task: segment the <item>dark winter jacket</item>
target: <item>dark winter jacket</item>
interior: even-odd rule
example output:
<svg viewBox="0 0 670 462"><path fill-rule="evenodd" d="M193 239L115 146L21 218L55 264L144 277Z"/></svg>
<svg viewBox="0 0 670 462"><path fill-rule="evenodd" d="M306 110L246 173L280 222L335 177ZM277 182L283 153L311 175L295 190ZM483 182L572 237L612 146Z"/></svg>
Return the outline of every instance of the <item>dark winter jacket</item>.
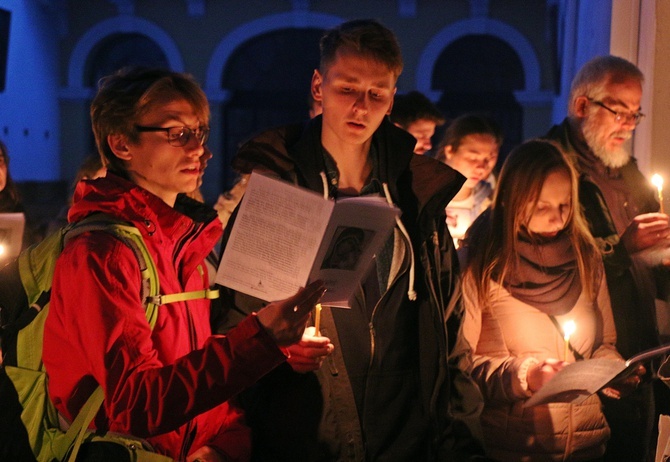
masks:
<svg viewBox="0 0 670 462"><path fill-rule="evenodd" d="M335 350L317 373L297 374L286 366L267 377L246 404L255 409L249 417L254 433L254 450L259 460L412 460L466 460L481 449L462 420L456 418L457 413L465 413L460 384L479 406L481 397L471 381L463 376L448 359L462 316L459 294L458 265L454 248L445 223L445 207L464 182L464 178L451 168L433 159L412 154L415 139L385 120L371 139L377 164L373 169L379 184L387 184L391 199L402 211L402 220L410 240L396 228L393 240L389 281L375 306L371 306L362 287L350 310L323 308L321 332L335 344ZM243 174L261 168L300 186L322 193L325 188L322 174L326 169L320 138L322 118L318 117L304 126L292 126L267 132L242 145L233 165ZM258 301L231 292L228 323L235 324L235 312L239 316L256 308ZM407 298L412 285L417 294L416 302ZM476 425L478 408L469 416ZM336 190L330 190L329 197L336 195Z"/></svg>
<svg viewBox="0 0 670 462"><path fill-rule="evenodd" d="M652 294L640 289L641 268L636 268L631 257L620 240L620 235L633 218L641 213L658 212L659 205L649 183L640 172L634 158L618 170L607 168L588 147L571 125L570 120L566 118L561 124L553 127L545 137L559 142L566 153L572 158L580 176L579 185L579 199L592 234L601 249L617 332L617 349L625 358L659 344L655 315L655 308Z"/></svg>

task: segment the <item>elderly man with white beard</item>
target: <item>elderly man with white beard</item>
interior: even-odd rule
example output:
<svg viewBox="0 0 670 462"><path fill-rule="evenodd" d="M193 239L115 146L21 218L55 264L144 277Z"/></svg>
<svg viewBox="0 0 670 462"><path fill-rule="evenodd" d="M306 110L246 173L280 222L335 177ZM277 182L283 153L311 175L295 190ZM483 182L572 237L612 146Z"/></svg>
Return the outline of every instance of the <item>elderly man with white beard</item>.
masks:
<svg viewBox="0 0 670 462"><path fill-rule="evenodd" d="M600 56L589 61L582 67L573 80L570 93L567 118L549 131L545 138L557 141L573 160L580 174L579 199L593 235L601 248L617 334L617 348L625 358L659 344L655 307L656 285L653 281L656 276L667 278L667 269L645 267L637 256L639 252L669 238L668 215L660 213L655 191L639 170L630 149L630 140L636 127L644 118L640 106L644 76L634 64L616 56ZM651 380L653 367L648 367L638 388L626 397L618 401L602 397L605 414L612 431L605 460L620 461L644 461L653 445L653 429L659 410L667 412L667 397L654 396L654 384Z"/></svg>

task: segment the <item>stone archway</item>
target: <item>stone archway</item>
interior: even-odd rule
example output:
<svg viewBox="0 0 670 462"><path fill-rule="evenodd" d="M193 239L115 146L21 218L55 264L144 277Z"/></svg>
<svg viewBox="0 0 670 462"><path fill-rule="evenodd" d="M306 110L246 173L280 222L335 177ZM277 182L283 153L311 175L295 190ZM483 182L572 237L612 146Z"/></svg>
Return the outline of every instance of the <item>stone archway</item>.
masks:
<svg viewBox="0 0 670 462"><path fill-rule="evenodd" d="M502 128L505 135L505 140L501 149L500 162L509 150L523 141L523 110L515 97L515 92L522 91L526 86L522 62L517 54L507 43L496 37L485 34L474 34L461 37L453 42L443 50L434 65L431 82L432 89L441 92L441 97L436 103L449 120L468 112L484 113L492 117Z"/></svg>
<svg viewBox="0 0 670 462"><path fill-rule="evenodd" d="M511 113L514 118L522 117L513 124L519 127L512 130L507 127L508 123L502 123L507 139L504 149L508 149L517 137L519 141L542 134L551 124L551 110L554 95L551 90L542 90L541 85L542 80L541 68L536 52L528 39L521 33L509 24L487 17L477 17L456 22L445 27L433 36L422 52L416 71L416 88L436 102L443 100L442 89L436 87L434 67L448 47L463 38L479 37L490 40L495 39L499 41L498 45L504 44L508 47L492 46L492 48L512 50L507 55L516 55L515 62L519 64L523 82L523 87L514 89L502 99L508 100L511 107L520 108L520 114ZM489 99L482 96L470 95L473 111L484 105L475 100ZM448 77L450 69L461 64L455 60L440 73L447 75L438 76L438 80ZM474 56L478 59L491 59L481 51L471 52L469 57L465 52L465 59L470 59ZM489 68L487 74L495 74L495 68ZM546 121L541 119L546 115Z"/></svg>
<svg viewBox="0 0 670 462"><path fill-rule="evenodd" d="M283 124L304 121L308 116L308 100L313 70L319 66L319 39L323 33L323 29L315 28L287 28L268 32L252 38L241 45L229 56L220 86L227 91L228 99L222 107L222 125L225 136L222 175L221 180L225 189L231 186L236 177L230 166L230 162L240 144L254 134L266 129Z"/></svg>
<svg viewBox="0 0 670 462"><path fill-rule="evenodd" d="M169 63L165 54L155 42L143 34L135 33L119 33L108 36L97 44L91 51L84 68L83 81L84 86L95 88L100 78L127 66L139 66L169 68Z"/></svg>
<svg viewBox="0 0 670 462"><path fill-rule="evenodd" d="M71 69L78 69L77 76L71 75L70 86L63 91L61 104L64 122L78 120L78 123L63 124L62 130L62 139L68 140L68 145L62 149L73 154L61 158L61 167L67 178L74 178L80 163L85 156L96 151L94 138L90 127L89 106L100 78L126 66L141 66L170 68L174 63L169 54L152 38L141 32L135 31L125 32L115 31L101 37L94 42L86 44L87 54L77 54L77 64L71 62Z"/></svg>

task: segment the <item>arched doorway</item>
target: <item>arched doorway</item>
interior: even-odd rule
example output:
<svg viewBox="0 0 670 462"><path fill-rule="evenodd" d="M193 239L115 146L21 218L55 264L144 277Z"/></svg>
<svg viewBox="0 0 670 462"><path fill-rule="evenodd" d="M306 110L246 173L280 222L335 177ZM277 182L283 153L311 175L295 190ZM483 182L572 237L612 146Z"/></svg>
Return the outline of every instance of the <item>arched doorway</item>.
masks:
<svg viewBox="0 0 670 462"><path fill-rule="evenodd" d="M457 39L444 49L435 63L432 76L432 89L443 92L437 104L449 120L468 112L478 112L487 114L497 121L503 129L505 137L498 166L506 154L523 140L523 109L514 97L514 91L524 90L526 85L522 63L515 50L502 40L492 35L480 34L471 34Z"/></svg>
<svg viewBox="0 0 670 462"><path fill-rule="evenodd" d="M137 33L119 34L109 35L93 48L86 62L84 77L84 85L95 88L99 79L104 76L111 74L120 69L127 66L139 66L169 68L168 60L160 47L153 41L144 35Z"/></svg>
<svg viewBox="0 0 670 462"><path fill-rule="evenodd" d="M236 49L228 61L221 83L222 88L231 95L223 107L222 120L224 137L222 183L225 190L231 186L235 178L230 163L237 150L239 144L260 131L283 124L304 121L308 116L308 101L313 70L319 66L319 41L324 29L312 28L289 28L277 30L260 35L249 40Z"/></svg>
<svg viewBox="0 0 670 462"><path fill-rule="evenodd" d="M82 85L93 90L90 94L94 95L100 78L111 74L124 67L131 66L139 66L169 68L169 62L163 50L151 39L141 33L115 33L105 37L93 46L87 56L83 67L82 78ZM85 126L86 139L81 140L81 148L71 150L73 154L62 158L62 166L67 178L74 178L81 162L85 156L96 151L88 110L91 101L89 97L79 103L86 112L80 115L81 124ZM81 135L82 126L63 127L63 136L67 139L78 139ZM69 133L69 130L77 129L77 133Z"/></svg>

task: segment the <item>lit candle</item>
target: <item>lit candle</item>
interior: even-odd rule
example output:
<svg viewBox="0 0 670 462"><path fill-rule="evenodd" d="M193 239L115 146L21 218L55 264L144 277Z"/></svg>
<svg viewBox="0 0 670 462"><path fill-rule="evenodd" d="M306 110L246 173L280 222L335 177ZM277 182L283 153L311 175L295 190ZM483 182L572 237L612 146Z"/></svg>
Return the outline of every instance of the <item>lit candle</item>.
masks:
<svg viewBox="0 0 670 462"><path fill-rule="evenodd" d="M657 188L659 203L660 203L660 213L664 213L663 197L662 193L663 187L663 183L664 181L662 176L658 174L654 174L651 178L651 181L653 185Z"/></svg>
<svg viewBox="0 0 670 462"><path fill-rule="evenodd" d="M314 318L315 336L320 336L320 318L322 307L320 303L319 303L315 305Z"/></svg>
<svg viewBox="0 0 670 462"><path fill-rule="evenodd" d="M576 331L576 325L574 321L571 320L566 322L563 326L563 330L565 343L565 351L564 358L567 362L569 353L569 343L571 335Z"/></svg>
<svg viewBox="0 0 670 462"><path fill-rule="evenodd" d="M0 256L2 256L5 252L5 246L2 244L0 244Z"/></svg>

